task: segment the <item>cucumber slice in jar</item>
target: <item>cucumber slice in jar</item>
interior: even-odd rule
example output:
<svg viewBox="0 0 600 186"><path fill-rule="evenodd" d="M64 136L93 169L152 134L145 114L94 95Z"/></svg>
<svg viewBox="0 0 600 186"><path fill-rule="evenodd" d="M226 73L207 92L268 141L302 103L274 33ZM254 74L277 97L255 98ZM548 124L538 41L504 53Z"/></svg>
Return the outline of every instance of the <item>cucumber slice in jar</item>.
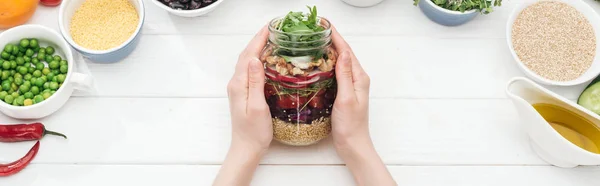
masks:
<svg viewBox="0 0 600 186"><path fill-rule="evenodd" d="M584 90L578 99L577 103L587 109L597 114L600 114L600 82L596 81L592 81L594 82Z"/></svg>

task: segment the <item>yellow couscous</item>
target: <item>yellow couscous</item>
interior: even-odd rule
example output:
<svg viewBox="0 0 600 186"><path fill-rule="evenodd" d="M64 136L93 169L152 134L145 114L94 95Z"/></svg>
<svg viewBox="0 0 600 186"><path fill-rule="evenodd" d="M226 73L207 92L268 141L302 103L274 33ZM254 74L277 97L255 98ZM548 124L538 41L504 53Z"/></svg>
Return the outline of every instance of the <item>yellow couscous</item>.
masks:
<svg viewBox="0 0 600 186"><path fill-rule="evenodd" d="M130 38L136 30L137 27L140 20L137 12L134 6L127 0L86 0L76 11L73 16L70 23L70 34L74 41L79 45L85 48L95 50L107 50L119 46Z"/></svg>

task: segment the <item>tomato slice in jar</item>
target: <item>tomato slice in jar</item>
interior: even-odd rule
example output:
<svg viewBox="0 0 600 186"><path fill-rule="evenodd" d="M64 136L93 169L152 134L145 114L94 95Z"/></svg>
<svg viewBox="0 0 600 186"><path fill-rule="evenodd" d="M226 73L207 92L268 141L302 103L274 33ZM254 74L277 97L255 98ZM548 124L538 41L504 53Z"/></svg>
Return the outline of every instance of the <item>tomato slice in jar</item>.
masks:
<svg viewBox="0 0 600 186"><path fill-rule="evenodd" d="M277 97L277 107L281 109L299 109L307 103L308 99L307 97L303 97L299 96L296 94L285 94L287 95L282 95Z"/></svg>

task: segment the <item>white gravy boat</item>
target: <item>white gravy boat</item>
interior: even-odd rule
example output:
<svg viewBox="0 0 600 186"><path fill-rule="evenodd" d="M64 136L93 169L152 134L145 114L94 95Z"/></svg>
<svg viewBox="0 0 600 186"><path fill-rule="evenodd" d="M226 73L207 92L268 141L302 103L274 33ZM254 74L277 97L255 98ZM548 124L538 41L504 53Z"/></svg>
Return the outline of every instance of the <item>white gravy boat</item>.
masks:
<svg viewBox="0 0 600 186"><path fill-rule="evenodd" d="M600 165L600 154L596 154L585 150L577 146L561 136L535 109L531 104L542 103L551 104L562 107L575 113L590 121L595 125L600 126L600 116L556 94L526 78L518 77L509 81L506 91L508 96L512 101L520 118L521 123L528 135L529 135L531 147L540 158L549 163L557 167L570 168L580 165Z"/></svg>

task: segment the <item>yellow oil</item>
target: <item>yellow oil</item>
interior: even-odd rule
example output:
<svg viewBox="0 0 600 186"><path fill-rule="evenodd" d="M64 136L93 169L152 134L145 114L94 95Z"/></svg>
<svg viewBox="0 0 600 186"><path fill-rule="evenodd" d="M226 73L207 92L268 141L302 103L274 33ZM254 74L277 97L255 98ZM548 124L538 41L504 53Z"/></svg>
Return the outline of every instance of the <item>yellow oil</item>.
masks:
<svg viewBox="0 0 600 186"><path fill-rule="evenodd" d="M532 105L559 134L572 143L590 152L600 154L600 128L596 125L583 117L574 113L574 112L553 104L538 103Z"/></svg>

